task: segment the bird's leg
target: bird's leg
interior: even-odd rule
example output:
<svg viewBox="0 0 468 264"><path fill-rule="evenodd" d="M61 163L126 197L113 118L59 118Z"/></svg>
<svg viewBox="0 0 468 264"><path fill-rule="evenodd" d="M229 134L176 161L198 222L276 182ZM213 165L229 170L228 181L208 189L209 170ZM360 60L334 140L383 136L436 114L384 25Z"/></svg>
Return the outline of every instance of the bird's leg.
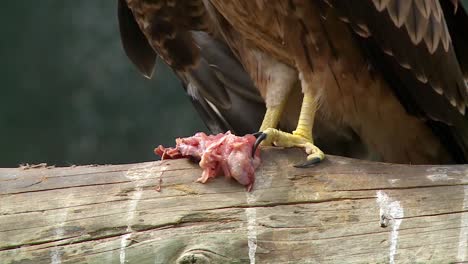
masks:
<svg viewBox="0 0 468 264"><path fill-rule="evenodd" d="M262 124L259 131L263 131L269 128L273 128L277 127L278 124L281 117L281 115L284 109L285 101L287 100L283 100L279 105L268 107L265 114ZM264 141L263 145L267 145L267 141Z"/></svg>
<svg viewBox="0 0 468 264"><path fill-rule="evenodd" d="M302 76L294 69L260 52L256 52L255 55L257 66L251 70L255 73L254 79L261 92L263 91L267 110L259 132L255 134L257 139L253 147L252 154L256 153L256 149L260 144L265 145L273 145L283 147L299 147L304 148L308 155L307 162L299 166L306 167L319 162L324 159L324 153L313 144L312 130L314 118L317 106L315 97L312 89L305 89L308 85L303 78L297 78ZM298 85L301 80L300 86L304 92L304 96L297 128L293 133L287 133L276 129L292 89Z"/></svg>
<svg viewBox="0 0 468 264"><path fill-rule="evenodd" d="M273 142L272 142L269 137L267 140L267 134L263 132L267 130L268 129L277 127L283 111L286 100L283 100L280 104L273 106L267 107L267 109L263 120L259 130L260 132L254 134L257 138L257 140L254 146L253 145L252 156L253 156L260 143L264 146L272 145Z"/></svg>
<svg viewBox="0 0 468 264"><path fill-rule="evenodd" d="M308 154L307 160L304 164L296 165L296 167L308 167L321 161L324 159L325 155L320 149L313 144L312 128L317 108L317 103L311 91L305 91L297 127L292 134L281 131L274 128L276 126L269 126L268 122L264 121L261 128L262 133L259 134L254 149L260 143L267 145L272 144L281 147L300 147L305 148L306 153ZM267 111L266 117L268 114L268 109Z"/></svg>
<svg viewBox="0 0 468 264"><path fill-rule="evenodd" d="M313 164L317 163L321 161L325 158L325 154L317 147L313 143L313 136L312 132L315 116L317 109L317 103L315 98L312 93L309 91L305 92L300 114L297 127L295 131L293 131L293 135L301 137L306 140L302 145L305 149L306 153L309 154L306 162L296 167L307 167Z"/></svg>

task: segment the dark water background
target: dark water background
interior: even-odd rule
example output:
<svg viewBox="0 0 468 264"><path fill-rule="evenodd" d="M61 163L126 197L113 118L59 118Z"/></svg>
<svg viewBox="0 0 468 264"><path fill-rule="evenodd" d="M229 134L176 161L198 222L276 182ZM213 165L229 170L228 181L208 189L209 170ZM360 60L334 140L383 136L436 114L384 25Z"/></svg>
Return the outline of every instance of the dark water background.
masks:
<svg viewBox="0 0 468 264"><path fill-rule="evenodd" d="M44 162L57 165L86 164L110 164L138 162L156 159L152 151L157 144L172 145L176 136L188 136L199 130L206 130L172 72L159 62L153 80L148 80L142 77L125 56L121 47L116 16L116 1L92 0L69 1L47 0L39 1L17 0L3 2L0 11L0 84L0 167L14 167L21 163L39 163Z"/></svg>

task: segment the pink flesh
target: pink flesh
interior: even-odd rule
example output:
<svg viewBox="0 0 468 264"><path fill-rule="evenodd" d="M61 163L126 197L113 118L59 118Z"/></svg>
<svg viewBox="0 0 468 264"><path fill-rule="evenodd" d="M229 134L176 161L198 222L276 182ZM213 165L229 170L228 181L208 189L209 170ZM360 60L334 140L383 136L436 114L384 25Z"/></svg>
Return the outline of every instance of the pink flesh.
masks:
<svg viewBox="0 0 468 264"><path fill-rule="evenodd" d="M201 177L196 181L204 183L210 179L222 174L228 177L232 177L241 184L246 186L248 191L250 191L255 179L255 169L261 164L258 149L252 159L251 154L252 148L255 142L255 137L251 135L247 135L242 137L235 136L228 131L224 134L208 135L202 132L198 133L191 137L176 139L176 148L166 148L160 145L153 151L163 159L175 159L189 157L193 157L200 161L199 164L203 171Z"/></svg>

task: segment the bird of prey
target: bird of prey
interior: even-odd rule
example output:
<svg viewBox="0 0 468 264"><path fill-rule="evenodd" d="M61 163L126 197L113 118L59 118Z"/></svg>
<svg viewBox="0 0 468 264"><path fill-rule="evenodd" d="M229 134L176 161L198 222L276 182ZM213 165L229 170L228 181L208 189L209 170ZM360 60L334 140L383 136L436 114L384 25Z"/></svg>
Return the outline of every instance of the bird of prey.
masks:
<svg viewBox="0 0 468 264"><path fill-rule="evenodd" d="M122 37L127 53L144 73L148 73L147 53L155 52L186 81L202 86L203 81L192 76L207 61L203 54L206 47L202 47L193 32L202 31L227 44L243 67L237 72L242 76L247 72L263 98L267 109L260 128L259 141L264 145L305 148L308 160L300 166L309 166L324 159L322 148L333 153L347 147L349 156L387 162L420 164L465 163L468 158L468 121L467 116L468 94L468 15L462 1L454 0L288 0L132 0L120 1L120 6L127 9L139 31L139 44L130 45L136 38L130 34ZM218 65L217 70L232 71L225 65ZM249 110L241 108L240 113L249 118ZM222 88L212 87L211 92L220 92ZM236 80L235 73L230 80Z"/></svg>

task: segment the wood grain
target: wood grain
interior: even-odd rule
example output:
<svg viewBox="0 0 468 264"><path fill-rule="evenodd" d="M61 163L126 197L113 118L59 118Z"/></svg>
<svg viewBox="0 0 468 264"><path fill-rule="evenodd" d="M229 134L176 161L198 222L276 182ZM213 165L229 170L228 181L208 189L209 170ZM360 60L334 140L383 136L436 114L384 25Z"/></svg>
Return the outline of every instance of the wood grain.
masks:
<svg viewBox="0 0 468 264"><path fill-rule="evenodd" d="M335 263L468 263L468 166L409 166L366 162L331 156L321 164L311 169L299 169L292 167L305 157L300 150L267 149L262 152L263 163L257 172L253 191L249 193L239 184L221 177L206 184L195 183L201 172L197 165L185 160L175 160L124 165L86 166L64 168L0 169L0 263Z"/></svg>

